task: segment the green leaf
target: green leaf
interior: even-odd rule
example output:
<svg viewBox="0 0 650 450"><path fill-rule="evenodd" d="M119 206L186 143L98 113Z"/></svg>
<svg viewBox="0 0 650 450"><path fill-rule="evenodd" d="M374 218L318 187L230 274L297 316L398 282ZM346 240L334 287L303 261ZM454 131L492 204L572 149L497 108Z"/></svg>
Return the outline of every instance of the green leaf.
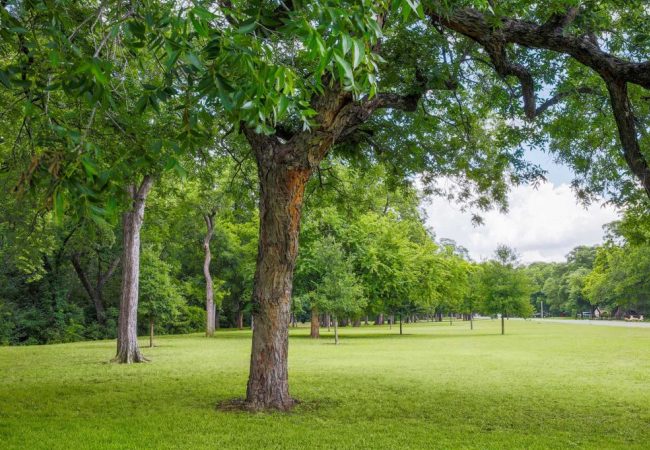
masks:
<svg viewBox="0 0 650 450"><path fill-rule="evenodd" d="M338 50L334 50L334 57L339 67L343 71L345 78L352 83L354 82L353 70L349 62L345 60L343 56L340 54Z"/></svg>
<svg viewBox="0 0 650 450"><path fill-rule="evenodd" d="M345 34L341 34L341 42L343 55L347 55L352 45L352 40L349 35Z"/></svg>
<svg viewBox="0 0 650 450"><path fill-rule="evenodd" d="M98 174L98 171L95 164L91 159L86 156L81 157L81 161L86 173L89 177L91 177Z"/></svg>
<svg viewBox="0 0 650 450"><path fill-rule="evenodd" d="M0 70L0 83L1 83L7 88L11 88L11 82L7 74L7 72Z"/></svg>
<svg viewBox="0 0 650 450"><path fill-rule="evenodd" d="M57 224L61 224L63 219L64 211L64 198L60 188L57 187L53 194L53 204L54 210L55 220Z"/></svg>
<svg viewBox="0 0 650 450"><path fill-rule="evenodd" d="M209 33L208 29L202 21L193 14L190 14L190 20L195 30L199 36L206 37L210 34Z"/></svg>
<svg viewBox="0 0 650 450"><path fill-rule="evenodd" d="M166 61L165 64L167 70L170 70L172 66L176 63L177 60L179 55L179 51L175 50L171 51L168 51L168 56Z"/></svg>
<svg viewBox="0 0 650 450"><path fill-rule="evenodd" d="M211 12L203 7L197 6L192 9L192 12L203 19L208 20L214 19L217 16Z"/></svg>
<svg viewBox="0 0 650 450"><path fill-rule="evenodd" d="M145 110L148 103L148 96L142 96L137 102L135 106L136 113L138 114L142 114Z"/></svg>
<svg viewBox="0 0 650 450"><path fill-rule="evenodd" d="M195 53L191 52L189 52L184 55L185 57L186 62L198 69L202 69L203 65Z"/></svg>
<svg viewBox="0 0 650 450"><path fill-rule="evenodd" d="M238 29L238 33L243 34L249 33L255 29L257 25L257 22L255 18L251 18L241 23Z"/></svg>
<svg viewBox="0 0 650 450"><path fill-rule="evenodd" d="M363 59L365 55L365 47L363 43L356 39L354 39L353 42L352 52L353 60L353 68L356 69L359 65Z"/></svg>
<svg viewBox="0 0 650 450"><path fill-rule="evenodd" d="M278 116L282 117L282 115L287 111L289 104L290 106L290 101L288 97L284 95L281 95L278 104Z"/></svg>

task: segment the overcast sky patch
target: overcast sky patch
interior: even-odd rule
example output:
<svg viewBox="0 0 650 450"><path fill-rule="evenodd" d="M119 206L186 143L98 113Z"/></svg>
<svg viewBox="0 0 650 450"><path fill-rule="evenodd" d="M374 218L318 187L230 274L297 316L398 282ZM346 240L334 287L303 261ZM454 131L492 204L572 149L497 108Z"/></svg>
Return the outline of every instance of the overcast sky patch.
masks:
<svg viewBox="0 0 650 450"><path fill-rule="evenodd" d="M450 238L468 249L471 256L474 260L480 261L491 257L497 245L504 244L515 248L519 253L523 262L528 263L536 261L562 261L571 249L579 245L592 245L601 243L603 238L603 225L617 219L618 215L614 207L594 204L587 208L578 204L573 192L567 183L555 184L550 181L537 187L529 186L520 186L513 189L509 196L509 212L505 214L493 210L482 215L485 221L484 225L474 226L471 221L471 213L461 211L459 206L451 203L443 198L433 198L430 203L423 205L428 216L427 225L433 228L438 238Z"/></svg>

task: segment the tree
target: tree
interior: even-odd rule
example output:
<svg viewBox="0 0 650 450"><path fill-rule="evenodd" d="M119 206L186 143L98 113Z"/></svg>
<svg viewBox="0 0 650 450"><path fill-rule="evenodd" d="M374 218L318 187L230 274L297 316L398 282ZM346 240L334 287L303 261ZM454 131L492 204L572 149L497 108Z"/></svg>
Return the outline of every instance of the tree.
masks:
<svg viewBox="0 0 650 450"><path fill-rule="evenodd" d="M488 313L501 315L501 334L505 334L505 316L513 315L528 316L533 312L529 300L531 289L529 280L524 271L515 266L517 259L517 255L511 248L500 245L495 252L495 260L489 261L483 265L481 275L482 309Z"/></svg>
<svg viewBox="0 0 650 450"><path fill-rule="evenodd" d="M441 52L420 51L421 60L413 60L406 66L383 65L379 51L414 30L432 36L428 31L403 26L410 16L422 15L422 9L414 2L364 2L352 1L293 3L286 7L254 2L254 15L248 15L247 2L228 2L213 13L196 8L191 20L197 36L209 39L195 67L204 69L199 86L225 113L233 124L240 128L250 145L258 167L260 190L260 236L253 299L255 325L246 403L252 409L289 409L293 404L288 388L287 356L289 311L304 193L308 180L335 145L359 139L361 126L370 121L372 114L389 116L400 111L422 114L417 108L419 100L436 92L453 90L458 85L451 70L444 69ZM494 146L494 135L463 130L463 138L453 141L462 151L449 153L450 164L426 155L439 149L436 145L422 145L417 159L403 158L406 172L454 173L462 185L476 187L461 194L463 198L504 198L506 184L503 169L521 158L500 146ZM521 181L532 173L525 164L511 172L511 179ZM439 138L423 131L419 134L427 144ZM406 147L395 141L395 149L406 148L409 153L419 146L414 143ZM450 95L442 94L444 106L457 104ZM491 123L491 130L500 129L505 122L494 119ZM478 163L468 165L466 157L470 152ZM460 134L455 124L448 128L451 134ZM211 28L217 28L220 32L209 34ZM385 85L377 86L380 79L386 81Z"/></svg>
<svg viewBox="0 0 650 450"><path fill-rule="evenodd" d="M172 320L174 316L178 315L184 302L178 287L173 281L170 265L160 258L160 252L152 248L148 248L143 251L142 268L142 279L138 313L147 320L149 331L149 347L154 347L154 328L157 323L161 325Z"/></svg>
<svg viewBox="0 0 650 450"><path fill-rule="evenodd" d="M363 294L363 288L355 274L350 260L345 255L340 243L336 242L333 237L327 236L314 244L313 260L309 263L318 269L317 279L311 279L311 288L307 293L312 308L332 315L334 320L335 344L339 344L338 325L340 317L348 317L360 314L366 304L366 300Z"/></svg>
<svg viewBox="0 0 650 450"><path fill-rule="evenodd" d="M137 340L137 317L139 294L140 264L140 232L144 217L145 202L153 183L153 177L145 176L138 188L134 184L128 187L129 195L133 201L132 209L123 214L123 255L122 288L118 329L116 361L123 363L142 362L146 360L140 353Z"/></svg>
<svg viewBox="0 0 650 450"><path fill-rule="evenodd" d="M186 91L179 104L178 77L171 76L169 70L183 70L185 63L173 61L160 71L160 34L169 28L171 16L175 14L173 4L158 2L131 4L90 2L67 5L38 2L3 2L1 10L2 53L8 57L0 70L1 85L16 98L11 108L18 110L23 123L15 138L15 145L23 148L29 158L17 187L19 193L30 191L46 200L60 221L64 214L104 222L121 210L123 222L122 288L116 360L125 363L143 361L137 345L137 314L140 234L146 200L154 180L165 170L183 171L178 162L178 154L201 143L206 133L201 130L200 107L194 108L198 97Z"/></svg>
<svg viewBox="0 0 650 450"><path fill-rule="evenodd" d="M593 268L583 279L584 285L582 293L594 308L598 305L602 308L611 308L612 314L619 318L631 311L639 313L647 312L650 307L650 284L647 274L650 269L650 228L648 224L648 207L647 202L642 202L627 209L621 220L609 225L606 244L598 248Z"/></svg>
<svg viewBox="0 0 650 450"><path fill-rule="evenodd" d="M482 288L481 284L482 280L482 265L474 264L469 266L468 277L468 287L463 298L460 310L469 315L470 323L470 329L474 330L474 320L473 322L474 313L478 311L481 306L482 294Z"/></svg>

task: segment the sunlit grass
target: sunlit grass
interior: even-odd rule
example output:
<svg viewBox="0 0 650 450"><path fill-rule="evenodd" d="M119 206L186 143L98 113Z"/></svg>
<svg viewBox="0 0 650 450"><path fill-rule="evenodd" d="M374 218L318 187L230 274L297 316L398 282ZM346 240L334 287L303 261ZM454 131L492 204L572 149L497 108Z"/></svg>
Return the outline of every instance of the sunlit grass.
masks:
<svg viewBox="0 0 650 450"><path fill-rule="evenodd" d="M216 402L244 396L250 347L250 332L222 331L212 340L197 335L161 337L155 349L144 349L152 363L124 366L109 363L115 344L108 341L21 348L0 348L0 447L37 449L126 448L493 448L648 448L650 444L650 329L568 326L509 320L506 325L507 336L499 336L498 321L479 321L472 332L466 322L405 325L405 336L398 336L398 327L343 328L341 344L336 347L327 331L318 342L307 338L308 328L293 329L290 347L290 378L292 394L303 402L291 413L256 414L217 411Z"/></svg>

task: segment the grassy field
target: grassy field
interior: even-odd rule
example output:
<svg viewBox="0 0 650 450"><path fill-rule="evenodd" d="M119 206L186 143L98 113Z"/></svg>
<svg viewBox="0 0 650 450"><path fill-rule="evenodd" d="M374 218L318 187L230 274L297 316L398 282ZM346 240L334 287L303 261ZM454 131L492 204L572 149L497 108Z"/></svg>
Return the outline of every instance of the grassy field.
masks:
<svg viewBox="0 0 650 450"><path fill-rule="evenodd" d="M397 329L373 326L342 329L342 344L336 347L328 337L315 341L308 339L306 328L292 330L290 349L290 381L293 395L303 401L292 413L255 414L217 411L216 402L244 396L250 346L250 332L222 331L212 340L197 335L161 337L155 349L144 349L153 362L125 367L109 363L115 344L108 341L19 348L0 348L0 447L4 449L186 448L356 448L378 449L413 448L650 448L650 330L507 321L507 336L498 335L498 321L479 322L472 332L466 323L405 325L405 336L396 335Z"/></svg>

